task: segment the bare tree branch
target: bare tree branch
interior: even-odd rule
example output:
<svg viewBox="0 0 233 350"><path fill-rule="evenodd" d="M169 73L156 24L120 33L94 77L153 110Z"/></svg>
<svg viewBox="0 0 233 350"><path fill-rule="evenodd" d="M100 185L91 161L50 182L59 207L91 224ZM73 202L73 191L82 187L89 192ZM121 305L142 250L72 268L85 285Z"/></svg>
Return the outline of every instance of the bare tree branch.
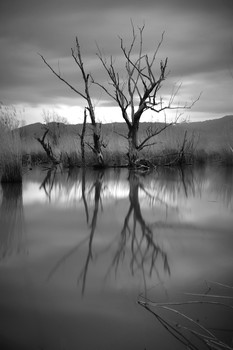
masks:
<svg viewBox="0 0 233 350"><path fill-rule="evenodd" d="M146 145L147 142L152 138L158 135L164 131L166 129L172 125L176 124L173 122L169 123L165 123L165 125L159 129L155 129L155 130L150 132L146 138L138 145L138 149L141 150L145 147L148 147L149 145L153 145L157 142L151 143L153 144Z"/></svg>
<svg viewBox="0 0 233 350"><path fill-rule="evenodd" d="M86 96L81 92L78 90L66 80L59 74L61 73L57 73L51 66L47 61L42 55L38 53L38 54L42 59L47 66L52 72L54 75L58 77L58 79L65 83L69 88L86 100L87 100Z"/></svg>

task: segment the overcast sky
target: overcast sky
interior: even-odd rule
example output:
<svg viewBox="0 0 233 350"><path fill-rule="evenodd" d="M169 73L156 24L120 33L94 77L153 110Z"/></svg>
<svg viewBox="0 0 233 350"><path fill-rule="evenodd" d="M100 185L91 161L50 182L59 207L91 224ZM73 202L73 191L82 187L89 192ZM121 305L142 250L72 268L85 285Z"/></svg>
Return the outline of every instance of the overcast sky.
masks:
<svg viewBox="0 0 233 350"><path fill-rule="evenodd" d="M178 98L182 101L192 102L202 91L202 96L192 109L184 113L191 121L217 118L229 114L233 114L233 0L145 0L139 2L135 0L48 0L44 1L26 0L0 0L0 101L7 105L14 105L24 110L23 117L29 123L42 120L42 111L55 111L61 115L68 117L70 122L76 123L82 121L84 102L56 78L43 63L38 53L42 54L55 69L59 68L64 77L81 89L81 77L71 57L71 47L74 47L75 36L78 35L86 68L99 82L106 82L107 78L96 55L97 50L96 42L106 56L113 55L117 62L121 62L119 35L125 39L125 44L129 43L131 32L130 20L134 21L135 27L146 24L144 32L144 50L149 53L153 51L160 39L162 32L165 31L164 41L159 53L158 59L168 57L168 68L170 72L162 91L166 95L170 93L176 84L182 83ZM92 93L99 118L103 117L103 121L122 120L116 108L111 109L114 105L103 92L93 89Z"/></svg>

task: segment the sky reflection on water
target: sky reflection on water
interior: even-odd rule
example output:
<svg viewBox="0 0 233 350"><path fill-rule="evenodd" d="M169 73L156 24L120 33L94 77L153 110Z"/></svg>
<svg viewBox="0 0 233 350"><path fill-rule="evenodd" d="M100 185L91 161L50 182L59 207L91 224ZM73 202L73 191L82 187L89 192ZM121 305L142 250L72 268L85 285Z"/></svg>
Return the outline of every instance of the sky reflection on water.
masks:
<svg viewBox="0 0 233 350"><path fill-rule="evenodd" d="M22 189L13 190L7 185L2 187L1 198L1 236L0 285L2 297L0 304L0 310L5 310L3 320L7 325L2 332L2 339L7 339L4 343L10 343L10 320L14 317L15 339L29 348L34 339L29 340L21 339L31 319L35 320L35 309L40 310L36 325L39 329L46 321L48 328L54 329L53 323L56 318L61 321L63 315L69 324L63 331L66 341L74 322L79 325L85 335L91 327L95 335L92 342L79 334L80 348L91 349L96 340L102 349L109 348L110 342L112 350L127 343L126 349L141 349L152 346L155 341L162 340L163 333L154 332L150 317L134 304L140 293L151 293L162 300L170 300L177 292L181 293L196 289L206 280L213 280L226 283L232 283L233 249L233 219L232 215L233 185L232 169L209 168L162 169L145 176L124 170L110 170L102 172L79 169L75 171L63 172L52 170L48 172L37 169L25 175ZM16 315L23 316L26 320L21 332L16 330L18 323ZM55 342L55 329L50 336L50 348L63 348ZM71 332L70 336L73 340L66 349L74 348L78 338ZM109 336L103 341L103 327L109 328ZM47 347L47 335L41 335ZM100 328L96 334L95 328L96 321ZM164 349L170 346L169 340ZM45 314L49 321L45 320Z"/></svg>

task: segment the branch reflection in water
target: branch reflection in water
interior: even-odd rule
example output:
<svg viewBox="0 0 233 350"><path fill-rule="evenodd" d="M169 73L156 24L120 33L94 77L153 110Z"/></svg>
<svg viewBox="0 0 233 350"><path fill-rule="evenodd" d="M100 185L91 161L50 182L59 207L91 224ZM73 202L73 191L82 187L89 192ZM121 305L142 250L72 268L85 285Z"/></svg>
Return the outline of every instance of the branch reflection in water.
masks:
<svg viewBox="0 0 233 350"><path fill-rule="evenodd" d="M40 186L40 189L43 189L50 203L51 201L51 193L53 189L54 184L57 171L58 168L57 165L54 165L50 167L44 169L44 171L47 171L46 175Z"/></svg>
<svg viewBox="0 0 233 350"><path fill-rule="evenodd" d="M93 259L92 248L92 244L96 228L97 221L99 209L99 205L101 204L101 193L104 171L99 172L95 172L96 177L93 182L91 188L88 188L88 196L92 197L94 202L94 208L90 225L90 234L75 246L67 253L61 258L50 272L48 276L48 280L50 279L62 264L64 262L76 252L84 243L88 242L88 250L86 260L83 269L80 274L78 281L82 281L82 295L84 294L89 263ZM81 187L82 199L85 211L87 225L89 225L89 210L86 197L87 196L86 191L86 170L84 167L81 171L82 175L81 176ZM48 179L53 174L49 170L46 177L47 184L49 182ZM68 180L72 179L71 178L72 174L68 174ZM79 181L76 177L75 180L80 185ZM91 195L94 191L94 196Z"/></svg>
<svg viewBox="0 0 233 350"><path fill-rule="evenodd" d="M170 269L166 252L159 246L155 239L153 230L156 229L153 222L153 229L151 224L147 223L142 214L140 203L139 192L144 194L150 202L153 197L146 189L140 180L140 176L133 172L129 172L128 179L128 188L129 208L124 220L121 232L117 234L118 246L106 275L107 278L114 266L116 274L120 261L124 261L125 256L129 253L128 247L130 247L130 268L132 276L137 270L142 273L145 289L146 287L146 273L150 278L154 269L159 278L159 273L157 266L158 261L161 257L163 264L163 269L170 275ZM76 175L75 180L76 184L81 188L81 196L84 206L87 224L89 228L89 235L80 242L69 251L57 262L48 275L49 281L55 273L64 262L74 254L83 244L88 243L87 252L83 267L78 277L78 283L82 283L82 295L84 294L86 286L87 275L90 262L93 261L93 242L100 208L104 210L102 202L102 195L105 196L109 189L106 180L107 174L103 171L99 172L95 170L91 186L86 186L86 169L81 169ZM46 195L50 198L50 189L52 189L54 182L54 173L49 170L41 186L45 191ZM74 178L74 174L68 174L68 181ZM91 207L93 207L93 211L90 215ZM102 253L107 252L105 249Z"/></svg>
<svg viewBox="0 0 233 350"><path fill-rule="evenodd" d="M163 249L158 244L155 239L153 230L150 224L146 222L143 217L140 205L139 190L141 190L151 200L151 195L147 193L143 184L140 180L140 176L133 171L129 173L129 199L130 205L124 221L123 227L120 236L119 246L113 259L112 266L117 270L120 260L124 260L127 247L130 246L131 253L130 264L130 269L133 276L136 269L142 272L145 290L146 290L146 268L148 268L148 274L151 278L153 270L156 270L158 278L159 277L159 273L156 267L156 264L161 256L163 263L165 272L170 273L170 269L167 255ZM140 230L137 230L138 226Z"/></svg>
<svg viewBox="0 0 233 350"><path fill-rule="evenodd" d="M87 249L82 268L76 279L82 285L81 289L83 295L86 287L89 266L97 261L101 254L109 253L110 247L115 246L114 251L111 250L112 257L105 275L105 279L110 276L113 269L117 275L120 263L124 267L128 266L132 277L136 277L137 272L142 276L145 292L147 288L147 281L157 278L160 282L161 273L169 276L172 272L169 262L169 253L163 243L158 238L163 230L196 230L200 230L199 223L195 217L190 220L187 205L190 200L200 198L208 193L208 199L210 194L214 197L222 195L221 200L227 206L231 205L231 199L229 199L229 187L233 188L232 183L227 185L228 191L223 192L219 189L226 177L217 171L202 167L194 169L189 167L184 169L178 168L160 169L144 176L134 172L126 170L123 182L120 170L116 171L91 171L87 169L81 169L57 174L57 169L50 169L41 185L50 201L54 191L56 198L64 198L64 191L66 191L65 201L82 201L85 214L88 233L84 238L80 239L76 245L60 258L48 274L48 281L54 275L61 265L82 247L87 244ZM124 191L124 198L128 198L129 203L122 221L121 230L116 233L115 239L100 252L96 253L95 243L99 238L95 237L98 218L100 214L106 215L107 202L110 195L118 201L120 196ZM124 190L120 189L124 182ZM202 231L206 229L203 226ZM223 195L227 192L227 196Z"/></svg>

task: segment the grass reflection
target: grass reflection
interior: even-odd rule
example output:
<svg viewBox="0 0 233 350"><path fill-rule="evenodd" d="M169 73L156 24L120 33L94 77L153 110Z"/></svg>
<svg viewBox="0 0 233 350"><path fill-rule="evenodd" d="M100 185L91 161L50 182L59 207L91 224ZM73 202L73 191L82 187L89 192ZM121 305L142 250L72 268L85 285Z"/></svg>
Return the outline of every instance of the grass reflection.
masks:
<svg viewBox="0 0 233 350"><path fill-rule="evenodd" d="M18 254L25 250L25 238L24 215L23 211L22 190L22 183L2 183L1 187L2 189L2 200L0 210L0 259L3 260L14 254Z"/></svg>

